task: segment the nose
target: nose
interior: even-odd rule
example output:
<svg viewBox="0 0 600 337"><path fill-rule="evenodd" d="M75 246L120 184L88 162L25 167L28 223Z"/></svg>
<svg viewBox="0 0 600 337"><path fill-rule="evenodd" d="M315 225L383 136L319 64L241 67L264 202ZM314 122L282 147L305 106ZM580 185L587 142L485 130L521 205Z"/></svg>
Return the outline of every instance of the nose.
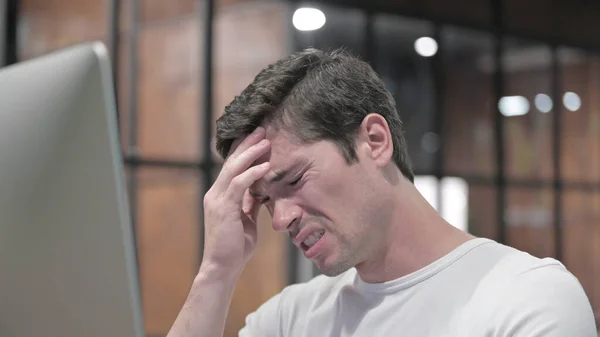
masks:
<svg viewBox="0 0 600 337"><path fill-rule="evenodd" d="M300 219L302 215L302 209L298 206L288 200L279 200L275 202L273 209L273 217L272 215L273 222L273 226L274 230L280 232L291 231L293 225L295 221Z"/></svg>

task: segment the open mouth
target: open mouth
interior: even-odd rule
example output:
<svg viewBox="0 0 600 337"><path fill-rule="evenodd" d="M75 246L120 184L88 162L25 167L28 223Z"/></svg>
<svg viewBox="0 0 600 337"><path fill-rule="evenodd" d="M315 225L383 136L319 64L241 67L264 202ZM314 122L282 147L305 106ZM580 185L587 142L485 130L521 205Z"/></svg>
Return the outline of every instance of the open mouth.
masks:
<svg viewBox="0 0 600 337"><path fill-rule="evenodd" d="M324 230L320 230L322 231L317 231L310 234L301 244L302 249L305 251L309 250L312 247L322 238L325 232Z"/></svg>

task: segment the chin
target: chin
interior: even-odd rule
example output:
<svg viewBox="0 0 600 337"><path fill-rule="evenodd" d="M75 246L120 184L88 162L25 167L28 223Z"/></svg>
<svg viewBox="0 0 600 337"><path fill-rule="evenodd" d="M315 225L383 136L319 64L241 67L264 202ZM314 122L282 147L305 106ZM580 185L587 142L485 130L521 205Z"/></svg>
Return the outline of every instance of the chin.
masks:
<svg viewBox="0 0 600 337"><path fill-rule="evenodd" d="M347 261L335 261L328 263L325 261L320 261L316 263L316 264L322 274L330 277L334 277L339 275L345 272L353 267L353 265Z"/></svg>

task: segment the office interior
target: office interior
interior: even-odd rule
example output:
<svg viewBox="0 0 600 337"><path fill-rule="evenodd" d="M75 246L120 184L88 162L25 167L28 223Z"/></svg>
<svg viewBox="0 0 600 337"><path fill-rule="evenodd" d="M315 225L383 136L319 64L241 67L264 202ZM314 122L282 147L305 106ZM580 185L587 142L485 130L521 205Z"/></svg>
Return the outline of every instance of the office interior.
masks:
<svg viewBox="0 0 600 337"><path fill-rule="evenodd" d="M202 199L223 164L214 148L215 121L229 102L268 64L295 51L310 47L330 50L342 47L372 64L395 99L406 129L406 135L420 191L450 223L477 236L490 238L540 257L558 258L579 278L600 320L600 36L600 2L581 0L419 0L326 0L309 2L276 0L1 0L0 61L4 66L23 61L82 41L101 40L110 48L124 165L134 230L145 329L149 337L165 336L183 304L202 257L203 233ZM287 285L308 280L319 273L290 243L286 235L272 231L268 215L263 209L260 216L260 244L236 287L224 336L236 336L247 314Z"/></svg>

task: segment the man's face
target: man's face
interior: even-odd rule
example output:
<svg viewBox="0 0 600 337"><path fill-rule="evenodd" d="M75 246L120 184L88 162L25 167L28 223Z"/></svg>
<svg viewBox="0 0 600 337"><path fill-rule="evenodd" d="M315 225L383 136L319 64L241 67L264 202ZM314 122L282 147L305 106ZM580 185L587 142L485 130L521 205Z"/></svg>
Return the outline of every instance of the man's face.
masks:
<svg viewBox="0 0 600 337"><path fill-rule="evenodd" d="M269 128L265 137L271 141L271 151L256 162L256 165L269 160L271 169L264 178L256 182L250 189L250 193L265 205L273 218L273 226L275 230L289 232L291 239L307 258L311 259L325 275L333 276L341 273L366 259L377 236L369 232L377 215L374 187L369 184L371 173L360 163L348 165L335 144L328 141L322 141L310 144L301 144L292 136L282 131L276 131Z"/></svg>

